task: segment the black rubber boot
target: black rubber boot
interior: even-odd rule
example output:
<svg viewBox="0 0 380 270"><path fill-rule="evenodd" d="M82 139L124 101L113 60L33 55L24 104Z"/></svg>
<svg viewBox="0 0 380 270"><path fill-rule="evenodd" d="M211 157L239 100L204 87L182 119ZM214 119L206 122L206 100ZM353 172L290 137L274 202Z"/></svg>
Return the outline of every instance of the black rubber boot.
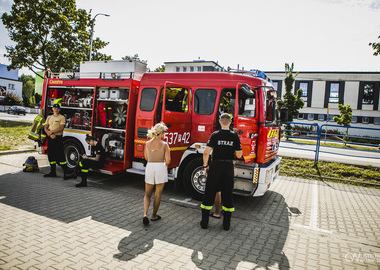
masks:
<svg viewBox="0 0 380 270"><path fill-rule="evenodd" d="M224 214L223 222L223 226L224 230L228 230L230 229L230 225L231 217L232 213L227 211L225 211Z"/></svg>
<svg viewBox="0 0 380 270"><path fill-rule="evenodd" d="M87 187L87 182L82 182L77 184L76 183L76 187Z"/></svg>
<svg viewBox="0 0 380 270"><path fill-rule="evenodd" d="M44 177L56 177L56 165L54 164L49 166L51 167L51 169L49 173L48 174L44 174Z"/></svg>
<svg viewBox="0 0 380 270"><path fill-rule="evenodd" d="M65 165L61 165L62 168L64 172L64 180L66 180L70 179L70 176L69 171L67 165L68 164L63 164Z"/></svg>
<svg viewBox="0 0 380 270"><path fill-rule="evenodd" d="M203 229L207 229L209 221L209 218L210 210L202 209L202 219L200 223L201 228Z"/></svg>
<svg viewBox="0 0 380 270"><path fill-rule="evenodd" d="M76 187L87 187L87 175L81 175L82 179L81 183L77 184L76 183Z"/></svg>

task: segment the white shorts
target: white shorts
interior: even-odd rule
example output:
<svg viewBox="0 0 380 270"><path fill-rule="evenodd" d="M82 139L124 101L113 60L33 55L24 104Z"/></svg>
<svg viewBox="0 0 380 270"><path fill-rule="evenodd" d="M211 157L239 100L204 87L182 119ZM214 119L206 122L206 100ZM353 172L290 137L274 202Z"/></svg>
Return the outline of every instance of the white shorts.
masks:
<svg viewBox="0 0 380 270"><path fill-rule="evenodd" d="M164 162L148 162L146 167L145 178L145 182L152 185L156 184L160 184L168 182L168 178L167 167Z"/></svg>

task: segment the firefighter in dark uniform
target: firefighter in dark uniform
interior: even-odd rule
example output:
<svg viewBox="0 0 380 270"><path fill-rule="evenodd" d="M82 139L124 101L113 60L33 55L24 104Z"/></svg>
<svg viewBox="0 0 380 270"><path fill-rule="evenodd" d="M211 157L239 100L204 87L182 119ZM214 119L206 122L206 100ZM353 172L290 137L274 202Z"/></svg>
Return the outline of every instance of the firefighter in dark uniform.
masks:
<svg viewBox="0 0 380 270"><path fill-rule="evenodd" d="M210 137L203 155L203 161L205 172L208 173L204 198L201 205L202 211L202 219L200 224L203 229L207 229L210 211L214 203L216 193L221 191L222 207L224 213L223 226L224 230L229 230L230 226L231 215L234 210L232 194L234 173L234 166L233 161L236 157L241 159L242 153L240 140L237 134L230 131L231 117L228 113L223 113L220 118L219 122L221 126L220 130L213 133ZM208 164L211 150L213 151L212 156L212 160L210 164Z"/></svg>
<svg viewBox="0 0 380 270"><path fill-rule="evenodd" d="M56 166L57 164L61 166L64 172L64 180L70 179L68 177L68 169L66 160L64 155L63 142L63 137L62 137L65 124L65 117L59 113L60 111L60 103L61 99L57 99L54 103L52 110L53 110L53 115L48 116L45 123L44 129L46 133L47 137L47 148L48 158L50 165L50 172L43 177L56 177Z"/></svg>
<svg viewBox="0 0 380 270"><path fill-rule="evenodd" d="M87 135L85 140L91 147L91 156L88 156L84 154L82 155L82 159L79 163L79 165L80 175L82 180L80 183L76 184L76 187L86 187L87 185L87 178L88 172L90 168L96 170L101 169L104 165L106 158L106 154L105 150L99 142L94 137Z"/></svg>

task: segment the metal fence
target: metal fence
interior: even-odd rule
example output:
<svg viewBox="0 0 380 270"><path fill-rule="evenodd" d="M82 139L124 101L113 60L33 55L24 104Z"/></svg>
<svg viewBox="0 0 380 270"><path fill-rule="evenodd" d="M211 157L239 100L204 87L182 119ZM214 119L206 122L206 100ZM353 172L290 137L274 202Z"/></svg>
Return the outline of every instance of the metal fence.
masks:
<svg viewBox="0 0 380 270"><path fill-rule="evenodd" d="M315 123L311 124L298 122L286 122L291 128L282 130L282 138L291 142L291 146L284 146L287 148L296 149L315 152L314 165L318 164L320 153L328 153L336 155L350 156L355 157L375 159L379 159L380 163L380 158L370 153L379 153L380 147L380 128L353 127L328 124L319 125ZM350 135L350 131L359 131L370 131L371 133L378 134L377 136L366 136ZM335 150L344 148L350 149L350 154L340 152ZM305 145L315 145L315 148L306 148ZM323 145L323 150L321 150L321 141Z"/></svg>

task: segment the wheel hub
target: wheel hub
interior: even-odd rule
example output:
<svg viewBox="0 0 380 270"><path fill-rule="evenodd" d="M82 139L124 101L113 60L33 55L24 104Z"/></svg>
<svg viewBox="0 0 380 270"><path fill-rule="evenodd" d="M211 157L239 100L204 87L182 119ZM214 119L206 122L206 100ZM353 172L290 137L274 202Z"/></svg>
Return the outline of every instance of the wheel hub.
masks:
<svg viewBox="0 0 380 270"><path fill-rule="evenodd" d="M198 167L194 172L192 176L192 184L195 189L202 193L206 192L205 191L205 189L207 177L206 173L204 171L203 167Z"/></svg>

